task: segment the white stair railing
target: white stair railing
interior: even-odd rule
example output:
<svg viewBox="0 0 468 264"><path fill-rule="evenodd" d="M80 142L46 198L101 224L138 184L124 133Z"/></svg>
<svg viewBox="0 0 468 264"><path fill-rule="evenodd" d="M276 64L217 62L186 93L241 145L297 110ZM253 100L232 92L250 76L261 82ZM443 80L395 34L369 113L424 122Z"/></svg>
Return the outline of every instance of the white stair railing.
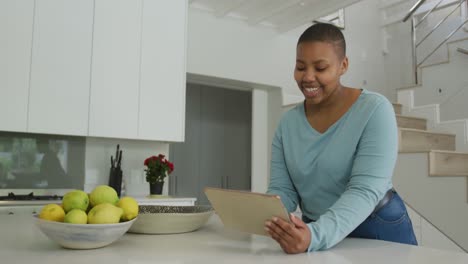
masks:
<svg viewBox="0 0 468 264"><path fill-rule="evenodd" d="M417 48L438 28L463 4L466 6L468 1L468 0L462 0L454 2L455 8L447 15L441 20L419 41L417 41L416 36L416 32L420 24L431 14L440 6L443 0L441 0L435 5L418 21L414 15L417 10L427 0L418 0L408 12L403 19L403 22L406 22L411 17L412 37L412 53L413 71L415 80L415 84L419 84L418 77L418 68L433 54L444 44L461 28L468 23L468 18L465 18L457 28L451 32L427 55L419 62L417 58Z"/></svg>

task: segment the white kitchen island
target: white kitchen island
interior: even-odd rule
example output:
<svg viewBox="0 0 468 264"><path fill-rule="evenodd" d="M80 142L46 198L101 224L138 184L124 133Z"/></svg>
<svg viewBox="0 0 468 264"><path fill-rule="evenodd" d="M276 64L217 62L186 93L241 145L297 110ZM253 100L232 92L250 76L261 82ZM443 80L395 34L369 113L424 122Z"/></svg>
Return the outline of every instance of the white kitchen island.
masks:
<svg viewBox="0 0 468 264"><path fill-rule="evenodd" d="M32 263L39 264L43 263L118 264L122 263L129 264L164 263L174 264L185 263L239 263L243 264L254 263L297 263L342 264L354 263L363 264L371 263L386 264L404 263L425 264L455 263L468 264L468 254L464 254L373 240L357 239L346 239L334 248L328 251L290 255L285 254L277 244L268 237L250 235L224 229L218 218L215 214L204 227L195 232L183 234L163 235L150 235L126 234L116 242L104 248L89 250L71 250L62 248L42 234L35 224L32 216L22 215L1 215L0 220L0 249L1 263Z"/></svg>

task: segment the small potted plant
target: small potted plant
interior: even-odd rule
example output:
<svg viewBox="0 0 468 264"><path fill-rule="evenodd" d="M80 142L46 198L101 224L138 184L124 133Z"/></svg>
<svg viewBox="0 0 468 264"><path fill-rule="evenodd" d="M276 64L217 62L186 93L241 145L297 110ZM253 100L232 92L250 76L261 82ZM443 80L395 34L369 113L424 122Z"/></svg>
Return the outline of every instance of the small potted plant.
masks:
<svg viewBox="0 0 468 264"><path fill-rule="evenodd" d="M147 168L145 170L146 176L146 180L150 185L150 194L152 195L156 194L158 195L162 194L163 184L164 186L164 180L169 174L173 172L175 166L171 162L166 159L164 155L160 154L157 156L152 156L144 160L144 164Z"/></svg>

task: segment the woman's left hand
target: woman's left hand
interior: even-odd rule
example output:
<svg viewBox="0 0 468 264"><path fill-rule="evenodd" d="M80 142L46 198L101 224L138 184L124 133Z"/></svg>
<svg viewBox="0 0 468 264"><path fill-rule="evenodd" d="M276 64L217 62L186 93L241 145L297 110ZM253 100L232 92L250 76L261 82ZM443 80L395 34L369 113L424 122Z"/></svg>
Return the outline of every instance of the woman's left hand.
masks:
<svg viewBox="0 0 468 264"><path fill-rule="evenodd" d="M305 223L300 219L296 217L292 214L290 214L291 224L277 217L273 217L271 221L266 221L265 225L265 229L268 234L275 240L279 243L281 247L286 253L291 254L303 253L307 251L311 241L311 234L309 229Z"/></svg>

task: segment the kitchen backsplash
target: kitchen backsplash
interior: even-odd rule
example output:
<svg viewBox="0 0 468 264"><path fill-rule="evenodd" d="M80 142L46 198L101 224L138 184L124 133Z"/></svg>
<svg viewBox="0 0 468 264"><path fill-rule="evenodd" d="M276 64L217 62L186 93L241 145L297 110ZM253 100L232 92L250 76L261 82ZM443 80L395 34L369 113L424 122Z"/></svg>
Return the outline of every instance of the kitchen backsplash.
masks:
<svg viewBox="0 0 468 264"><path fill-rule="evenodd" d="M170 144L162 142L115 139L34 134L28 133L0 132L0 191L6 191L18 189L82 189L89 191L99 184L108 184L111 161L111 156L115 156L116 147L118 143L123 154L121 163L124 187L123 194L138 196L144 196L149 194L149 186L145 179L143 162L148 156L160 154L168 155ZM167 182L162 194L168 194Z"/></svg>
<svg viewBox="0 0 468 264"><path fill-rule="evenodd" d="M129 140L117 139L95 138L88 137L86 140L86 168L84 180L84 187L85 191L89 191L97 185L108 183L111 160L111 156L115 156L117 143L122 151L122 164L123 178L125 194L137 196L144 196L149 194L149 185L145 179L143 162L148 156L160 154L168 155L169 151L169 143L151 141ZM164 186L163 194L168 194L168 181Z"/></svg>
<svg viewBox="0 0 468 264"><path fill-rule="evenodd" d="M65 189L80 188L84 183L85 159L85 137L79 137L37 134L0 132L0 190L27 189Z"/></svg>

